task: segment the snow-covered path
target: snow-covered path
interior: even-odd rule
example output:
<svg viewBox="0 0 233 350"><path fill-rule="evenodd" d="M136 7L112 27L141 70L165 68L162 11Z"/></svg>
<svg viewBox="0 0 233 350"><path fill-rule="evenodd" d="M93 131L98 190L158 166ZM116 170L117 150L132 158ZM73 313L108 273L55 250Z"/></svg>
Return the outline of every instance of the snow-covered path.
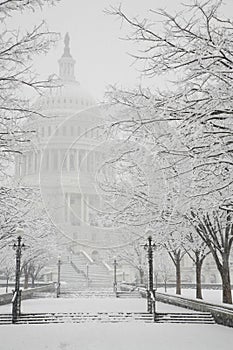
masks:
<svg viewBox="0 0 233 350"><path fill-rule="evenodd" d="M62 298L58 299L54 298L48 299L36 299L26 300L22 301L22 312L27 313L34 312L32 313L43 312L146 312L147 308L146 303L146 299L117 299L109 297L110 298L94 298ZM175 312L182 311L187 312L187 309L178 308L178 307L166 304L161 303L157 303L157 312ZM4 305L0 307L0 313L11 313L11 305Z"/></svg>
<svg viewBox="0 0 233 350"><path fill-rule="evenodd" d="M143 350L147 349L170 350L229 350L233 340L233 329L216 325L192 325L136 323L124 323L110 324L87 323L83 324L64 324L0 326L0 349L3 350L117 350ZM73 311L145 311L146 303L144 299L131 299L97 298L57 299L41 299L27 300L22 302L22 308L24 312ZM183 310L178 308L164 304L158 303L157 307L160 312ZM0 313L10 312L10 305L0 306Z"/></svg>

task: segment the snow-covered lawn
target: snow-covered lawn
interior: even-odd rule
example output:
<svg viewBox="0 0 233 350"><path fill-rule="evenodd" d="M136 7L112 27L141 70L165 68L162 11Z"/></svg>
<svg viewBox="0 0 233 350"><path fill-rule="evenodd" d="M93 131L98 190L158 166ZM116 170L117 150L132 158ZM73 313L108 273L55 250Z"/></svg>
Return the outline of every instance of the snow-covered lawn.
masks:
<svg viewBox="0 0 233 350"><path fill-rule="evenodd" d="M137 323L132 323L102 324L97 323L44 325L18 325L14 326L10 325L0 327L0 349L3 350L119 350L144 350L148 349L169 350L229 350L233 341L233 329L217 325L193 325ZM23 312L47 312L52 311L56 312L71 311L146 311L146 301L142 299L93 298L59 299L41 299L27 300L22 302L22 308ZM178 311L182 309L169 305L158 303L157 307L160 312ZM10 312L10 305L0 307L0 313Z"/></svg>
<svg viewBox="0 0 233 350"><path fill-rule="evenodd" d="M6 288L4 287L0 287L0 294L5 294L6 292ZM8 293L9 293L13 290L11 289L15 289L12 287L8 287Z"/></svg>

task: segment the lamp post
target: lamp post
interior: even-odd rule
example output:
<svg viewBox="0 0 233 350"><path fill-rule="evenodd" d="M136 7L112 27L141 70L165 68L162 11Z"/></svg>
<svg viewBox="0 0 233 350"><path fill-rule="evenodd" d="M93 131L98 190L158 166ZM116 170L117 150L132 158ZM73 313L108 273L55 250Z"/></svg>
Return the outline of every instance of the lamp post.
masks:
<svg viewBox="0 0 233 350"><path fill-rule="evenodd" d="M116 294L117 290L117 262L116 258L114 258L113 267L114 267L113 272L114 272L113 281L113 292L115 292Z"/></svg>
<svg viewBox="0 0 233 350"><path fill-rule="evenodd" d="M147 299L148 305L147 303L148 308L148 312L152 313L152 305L151 292L153 296L154 295L153 276L153 252L155 248L155 243L152 243L152 238L150 235L148 238L148 242L144 245L144 249L147 251L148 255L148 282Z"/></svg>
<svg viewBox="0 0 233 350"><path fill-rule="evenodd" d="M60 281L61 269L61 258L59 255L58 259L57 268L58 266L57 275L57 288L56 292L58 293L56 293L57 299L60 295L61 283Z"/></svg>
<svg viewBox="0 0 233 350"><path fill-rule="evenodd" d="M24 243L22 243L22 238L23 230L19 228L15 230L17 235L18 235L17 239L17 243L18 244L14 243L13 247L16 251L16 261L15 282L15 290L13 291L12 306L12 323L16 323L18 316L20 316L21 312L21 298L20 281L21 257L22 251L25 247Z"/></svg>

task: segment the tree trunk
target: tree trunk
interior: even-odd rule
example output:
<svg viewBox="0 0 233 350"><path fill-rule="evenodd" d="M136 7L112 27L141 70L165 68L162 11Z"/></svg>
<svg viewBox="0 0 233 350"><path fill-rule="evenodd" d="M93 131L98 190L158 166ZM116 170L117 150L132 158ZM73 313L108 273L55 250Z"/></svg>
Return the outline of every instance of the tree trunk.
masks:
<svg viewBox="0 0 233 350"><path fill-rule="evenodd" d="M199 299L203 299L202 294L201 276L202 263L199 258L199 256L196 252L196 260L195 264L196 268L196 298Z"/></svg>
<svg viewBox="0 0 233 350"><path fill-rule="evenodd" d="M227 259L223 262L223 267L221 272L220 270L220 273L222 281L222 301L223 303L232 304L232 296L231 287L230 276L229 263Z"/></svg>
<svg viewBox="0 0 233 350"><path fill-rule="evenodd" d="M157 290L158 286L158 273L155 273L154 276L154 285L155 283L154 289Z"/></svg>
<svg viewBox="0 0 233 350"><path fill-rule="evenodd" d="M167 278L165 276L164 283L164 289L166 293L167 291Z"/></svg>
<svg viewBox="0 0 233 350"><path fill-rule="evenodd" d="M176 294L181 295L181 273L180 264L180 260L178 257L176 260L176 266L175 264L176 268Z"/></svg>
<svg viewBox="0 0 233 350"><path fill-rule="evenodd" d="M140 283L142 286L144 283L144 270L143 269L139 269L139 273Z"/></svg>
<svg viewBox="0 0 233 350"><path fill-rule="evenodd" d="M33 275L31 275L31 287L34 288L35 286L35 276Z"/></svg>
<svg viewBox="0 0 233 350"><path fill-rule="evenodd" d="M27 271L24 271L24 289L27 289L29 286L29 275Z"/></svg>
<svg viewBox="0 0 233 350"><path fill-rule="evenodd" d="M8 293L9 279L9 277L7 277L6 280L6 293Z"/></svg>

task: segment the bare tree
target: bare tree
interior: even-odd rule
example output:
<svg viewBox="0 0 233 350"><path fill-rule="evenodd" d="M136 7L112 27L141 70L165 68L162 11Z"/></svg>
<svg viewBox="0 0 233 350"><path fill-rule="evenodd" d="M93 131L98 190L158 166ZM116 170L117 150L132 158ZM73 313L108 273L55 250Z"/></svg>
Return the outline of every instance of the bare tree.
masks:
<svg viewBox="0 0 233 350"><path fill-rule="evenodd" d="M23 149L21 146L31 140L33 130L25 130L25 121L34 114L41 115L38 111L34 110L30 103L30 98L33 93L41 94L44 89L54 85L54 79L51 77L45 80L39 80L33 69L33 60L35 56L46 53L59 38L58 34L48 30L45 22L40 23L31 28L27 28L23 31L16 27L12 26L12 18L18 14L28 11L40 11L44 5L53 5L60 0L12 0L10 1L1 1L0 6L1 32L0 30L0 110L1 114L0 123L0 173L7 174L7 170L8 162L14 160L13 155Z"/></svg>
<svg viewBox="0 0 233 350"><path fill-rule="evenodd" d="M184 11L177 14L171 14L164 10L151 10L154 20L131 18L125 14L121 7L110 8L107 12L112 15L116 16L124 23L128 25L130 32L126 38L138 45L138 51L132 55L138 64L142 66L142 73L151 78L162 76L166 78L166 74L171 74L175 83L169 91L153 91L148 88L139 87L129 91L123 91L114 87L108 94L110 102L134 111L133 118L130 113L120 120L113 120L111 127L123 129L130 135L137 136L140 143L151 142L145 138L145 129L158 127L163 122L173 127L175 131L175 136L170 133L159 144L159 152L171 160L173 155L173 161L163 168L165 172L173 170L169 177L179 178L178 182L182 183L178 208L180 212L191 212L198 234L211 251L223 280L223 302L231 302L229 274L229 256L232 242L231 221L231 210L229 206L232 202L233 164L232 153L233 133L232 124L233 104L232 87L233 51L233 42L232 38L233 22L220 14L223 1L208 0L204 1L196 0L184 5ZM175 248L175 255L171 256L179 271L180 251ZM217 208L227 208L225 213L220 214ZM162 20L163 25L157 26L158 19ZM158 155L158 147L156 147L154 154ZM158 146L158 136L155 143ZM181 204L183 200L183 210Z"/></svg>
<svg viewBox="0 0 233 350"><path fill-rule="evenodd" d="M0 255L1 271L3 274L6 280L6 288L5 290L8 294L9 282L12 277L14 277L15 269L15 263L14 265L15 259L15 255L13 250L12 247L7 246L7 247L4 248L0 250Z"/></svg>
<svg viewBox="0 0 233 350"><path fill-rule="evenodd" d="M229 262L230 254L232 246L233 238L233 230L232 213L228 211L214 211L211 213L205 212L201 210L197 211L191 211L190 220L192 222L195 229L198 234L208 247L214 259L222 280L222 302L232 304L232 298L230 276L230 271Z"/></svg>
<svg viewBox="0 0 233 350"><path fill-rule="evenodd" d="M163 245L164 247L167 251L175 267L176 273L176 294L181 294L181 261L184 256L187 252L183 249L182 242L182 236L179 231L175 231L173 230L166 234L166 239L164 239L164 243Z"/></svg>
<svg viewBox="0 0 233 350"><path fill-rule="evenodd" d="M167 283L169 279L173 274L174 273L173 264L168 253L165 249L159 249L161 250L155 252L154 257L154 266L155 274L158 279L159 276L162 280L164 284L164 291L167 292ZM156 289L157 287L157 282L156 284Z"/></svg>
<svg viewBox="0 0 233 350"><path fill-rule="evenodd" d="M199 186L197 195L205 195L232 185L232 125L231 120L233 111L232 100L232 73L233 63L232 36L233 22L219 14L224 1L207 0L209 1L194 1L184 5L184 11L177 14L171 14L163 10L152 10L150 14L154 15L154 20L131 18L124 13L121 7L115 8L110 8L107 12L118 17L129 26L131 31L127 39L135 42L138 46L138 51L132 55L142 68L143 73L152 78L172 73L175 84L171 91L162 92L139 88L132 91L123 91L113 88L109 101L133 108L138 111L138 117L132 121L128 120L128 125L137 128L163 120L178 121L174 125L179 128L180 136L184 141L185 149L170 149L166 151L180 154L193 160L193 170L199 171L198 181L208 183L208 188ZM217 174L222 172L229 173L223 182L217 180ZM213 179L213 175L215 179L212 187L209 178ZM162 18L163 27L157 25Z"/></svg>
<svg viewBox="0 0 233 350"><path fill-rule="evenodd" d="M204 240L195 232L191 229L189 229L187 234L185 236L185 240L183 243L183 247L187 254L193 262L195 264L196 280L196 298L201 299L202 299L202 291L201 274L203 263L205 259L210 253L209 247L208 246Z"/></svg>
<svg viewBox="0 0 233 350"><path fill-rule="evenodd" d="M118 258L129 265L134 268L137 276L136 280L137 279L141 285L145 285L146 264L147 266L146 259L146 255L144 250L143 249L143 245L144 241L142 238L138 238L138 234L135 234L131 232L127 237L127 241L130 242L120 249L116 251Z"/></svg>

